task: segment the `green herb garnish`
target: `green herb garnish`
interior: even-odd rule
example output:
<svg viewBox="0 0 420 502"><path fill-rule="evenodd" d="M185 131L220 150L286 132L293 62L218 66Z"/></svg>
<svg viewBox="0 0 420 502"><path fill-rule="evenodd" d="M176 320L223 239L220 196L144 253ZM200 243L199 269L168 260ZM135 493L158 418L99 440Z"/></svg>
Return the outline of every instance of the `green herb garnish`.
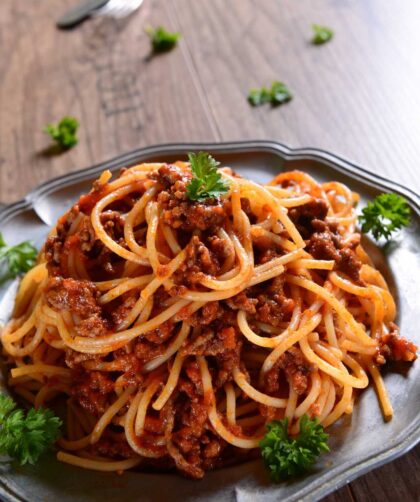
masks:
<svg viewBox="0 0 420 502"><path fill-rule="evenodd" d="M203 201L209 198L216 198L228 191L229 185L227 181L223 180L221 175L217 169L220 163L215 160L212 156L205 152L199 152L198 154L190 153L188 155L189 160L193 177L187 186L187 195L190 200L195 201Z"/></svg>
<svg viewBox="0 0 420 502"><path fill-rule="evenodd" d="M392 233L408 225L410 221L410 209L408 203L403 197L393 193L385 193L378 196L364 208L362 209L362 213L359 217L359 221L362 226L362 231L366 233L370 231L376 240L383 237L389 240Z"/></svg>
<svg viewBox="0 0 420 502"><path fill-rule="evenodd" d="M64 117L57 125L53 124L49 124L44 128L44 132L50 135L52 139L56 141L56 142L61 148L66 149L70 148L77 144L78 140L76 135L79 124L77 119L73 117Z"/></svg>
<svg viewBox="0 0 420 502"><path fill-rule="evenodd" d="M309 419L308 415L303 415L300 421L300 432L298 436L294 438L288 435L288 419L284 419L279 421L273 421L267 424L267 432L264 438L260 443L261 451L265 466L269 472L272 480L275 482L300 474L308 470L315 462L317 457L323 452L328 452L329 448L327 444L328 436L324 431L323 427L319 424L317 419Z"/></svg>
<svg viewBox="0 0 420 502"><path fill-rule="evenodd" d="M320 45L325 43L332 39L332 38L334 34L333 30L327 27L318 25L313 23L312 27L314 34L313 33L312 43L316 45Z"/></svg>
<svg viewBox="0 0 420 502"><path fill-rule="evenodd" d="M0 454L7 455L15 459L22 465L27 463L34 464L45 451L51 447L60 434L59 430L62 424L61 420L54 415L52 411L40 408L40 409L31 408L26 414L20 409L16 409L16 403L8 396L0 394Z"/></svg>
<svg viewBox="0 0 420 502"><path fill-rule="evenodd" d="M154 52L165 52L173 49L176 45L181 35L179 33L167 31L164 27L160 26L155 29L150 27L145 30L149 36L151 40L152 47Z"/></svg>
<svg viewBox="0 0 420 502"><path fill-rule="evenodd" d="M254 106L258 106L267 103L271 103L274 107L290 101L293 97L292 93L284 83L277 81L273 81L271 85L270 89L263 87L259 89L251 89L248 96L248 101Z"/></svg>
<svg viewBox="0 0 420 502"><path fill-rule="evenodd" d="M0 233L0 284L8 279L16 277L19 273L28 271L34 266L38 253L37 249L28 240L14 246L7 246L5 241L1 232Z"/></svg>

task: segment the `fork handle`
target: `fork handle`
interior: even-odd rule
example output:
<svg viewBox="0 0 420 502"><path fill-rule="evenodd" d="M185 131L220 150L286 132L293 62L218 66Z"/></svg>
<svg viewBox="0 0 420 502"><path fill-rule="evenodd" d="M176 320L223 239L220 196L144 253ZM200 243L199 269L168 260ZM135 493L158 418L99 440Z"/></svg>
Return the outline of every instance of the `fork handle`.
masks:
<svg viewBox="0 0 420 502"><path fill-rule="evenodd" d="M60 28L69 28L79 23L91 15L92 11L93 11L105 5L110 0L85 0L75 7L67 11L58 19L56 24Z"/></svg>

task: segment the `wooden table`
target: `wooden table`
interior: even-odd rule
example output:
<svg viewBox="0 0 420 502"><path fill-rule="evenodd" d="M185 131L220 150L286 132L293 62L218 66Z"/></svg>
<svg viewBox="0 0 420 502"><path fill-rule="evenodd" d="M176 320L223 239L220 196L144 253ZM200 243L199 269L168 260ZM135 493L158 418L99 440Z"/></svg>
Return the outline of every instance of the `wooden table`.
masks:
<svg viewBox="0 0 420 502"><path fill-rule="evenodd" d="M170 142L222 141L244 139L274 139L292 146L312 146L330 150L354 161L369 169L419 190L420 132L420 2L416 0L259 0L173 0L145 0L141 9L126 20L94 19L68 32L55 29L54 19L78 0L2 0L0 11L0 201L9 202L22 197L27 191L48 178L97 163L140 146ZM324 500L330 501L415 500L420 490L420 451L418 447L406 456L351 483ZM78 146L62 155L52 155L49 149L49 138L41 132L45 125L69 114L77 117L81 123ZM250 107L245 97L251 87L270 83L274 78L286 82L294 92L293 102L275 109ZM151 58L149 41L142 28L148 25L161 24L183 35L179 47L170 53ZM316 47L309 44L312 22L334 27L334 40L324 46Z"/></svg>

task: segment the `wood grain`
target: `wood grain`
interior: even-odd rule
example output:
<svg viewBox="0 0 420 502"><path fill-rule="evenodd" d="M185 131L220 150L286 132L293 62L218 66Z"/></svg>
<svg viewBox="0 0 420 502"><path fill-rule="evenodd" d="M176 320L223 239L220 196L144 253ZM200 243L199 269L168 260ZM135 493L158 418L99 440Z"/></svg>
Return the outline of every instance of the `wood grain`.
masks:
<svg viewBox="0 0 420 502"><path fill-rule="evenodd" d="M146 0L140 10L126 20L93 19L70 31L57 31L53 20L76 0L2 0L0 12L0 201L9 202L20 198L29 190L48 178L97 163L140 146L169 142L224 141L242 139L274 139L292 146L310 146L331 150L375 172L419 190L418 166L420 155L420 60L419 0L373 0L230 0L178 0L174 2ZM420 447L407 455L358 479L326 498L327 502L417 500L420 486ZM45 125L69 114L76 116L81 122L79 145L61 156L48 154L49 138L41 132ZM270 83L274 78L287 82L294 94L293 102L278 108L248 106L246 96L250 88ZM150 57L149 42L143 31L146 24L161 25L182 32L182 40L176 50L158 57ZM336 31L332 42L320 47L311 46L311 26L314 22L330 26Z"/></svg>

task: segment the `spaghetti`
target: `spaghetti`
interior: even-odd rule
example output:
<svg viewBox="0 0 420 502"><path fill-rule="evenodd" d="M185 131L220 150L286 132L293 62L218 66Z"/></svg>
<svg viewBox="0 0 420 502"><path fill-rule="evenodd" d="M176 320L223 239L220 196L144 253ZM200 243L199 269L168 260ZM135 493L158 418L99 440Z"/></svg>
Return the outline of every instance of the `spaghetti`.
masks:
<svg viewBox="0 0 420 502"><path fill-rule="evenodd" d="M77 466L106 471L139 468L178 469L190 477L201 478L205 471L244 457L243 453L258 447L267 421L288 417L291 433L297 433L300 419L305 413L328 426L353 410L354 397L373 380L385 419L392 418L392 407L378 368L388 360L414 361L417 348L398 334L395 303L384 279L363 251L356 225L357 194L338 182L320 184L300 171L282 173L265 186L243 179L226 167L219 171L229 183L229 193L199 203L188 200L186 188L192 176L188 162L169 164L144 164L127 169L114 181L107 170L69 212L59 219L41 252L37 265L22 279L13 316L1 335L3 350L12 366L8 385L38 408L61 396L66 401L66 435L58 441L58 459Z"/></svg>

